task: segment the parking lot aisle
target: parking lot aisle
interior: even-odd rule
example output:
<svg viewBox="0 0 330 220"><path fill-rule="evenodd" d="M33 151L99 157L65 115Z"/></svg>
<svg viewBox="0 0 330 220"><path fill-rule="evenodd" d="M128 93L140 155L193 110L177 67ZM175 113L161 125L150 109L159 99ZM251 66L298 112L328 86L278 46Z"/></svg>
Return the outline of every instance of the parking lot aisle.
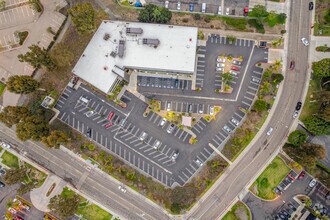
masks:
<svg viewBox="0 0 330 220"><path fill-rule="evenodd" d="M29 5L24 5L22 6L0 12L0 29L3 29L23 24L32 23L37 17L38 16Z"/></svg>
<svg viewBox="0 0 330 220"><path fill-rule="evenodd" d="M203 88L203 84L205 71L205 57L198 56L198 55L197 53L198 58L197 59L197 64L196 81L196 87L199 88Z"/></svg>
<svg viewBox="0 0 330 220"><path fill-rule="evenodd" d="M191 131L198 136L201 132L203 129L207 127L209 123L203 118L200 119L202 120L200 120L192 127Z"/></svg>

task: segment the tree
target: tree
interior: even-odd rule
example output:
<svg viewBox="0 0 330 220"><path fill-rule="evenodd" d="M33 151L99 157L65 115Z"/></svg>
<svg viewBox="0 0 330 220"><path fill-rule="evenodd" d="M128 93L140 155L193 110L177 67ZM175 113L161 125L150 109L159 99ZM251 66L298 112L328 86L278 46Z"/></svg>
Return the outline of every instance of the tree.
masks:
<svg viewBox="0 0 330 220"><path fill-rule="evenodd" d="M23 141L30 139L37 141L41 139L41 137L46 136L48 135L49 131L49 127L47 123L45 122L43 118L37 115L33 115L25 118L17 124L16 133L18 138L22 140Z"/></svg>
<svg viewBox="0 0 330 220"><path fill-rule="evenodd" d="M23 181L26 175L26 168L21 168L19 169L13 169L7 170L6 175L5 173L4 179L5 183L9 184L10 185L18 183Z"/></svg>
<svg viewBox="0 0 330 220"><path fill-rule="evenodd" d="M29 111L26 107L20 106L6 106L0 114L0 121L4 123L9 127L10 127L13 125L18 123L26 117L30 115Z"/></svg>
<svg viewBox="0 0 330 220"><path fill-rule="evenodd" d="M35 80L30 76L24 75L21 76L17 75L13 75L15 76L10 76L7 82L7 87L9 91L18 94L27 94L32 92L36 90L39 86L39 82Z"/></svg>
<svg viewBox="0 0 330 220"><path fill-rule="evenodd" d="M304 143L306 142L308 135L304 132L300 130L296 130L296 131L291 132L288 138L289 143L290 143L295 146L299 146Z"/></svg>
<svg viewBox="0 0 330 220"><path fill-rule="evenodd" d="M63 132L62 131L54 130L55 131L51 131L50 135L46 137L47 136L42 137L42 142L46 144L49 147L53 147L57 148L61 145L59 144L64 144L68 142L69 141L69 137Z"/></svg>
<svg viewBox="0 0 330 220"><path fill-rule="evenodd" d="M147 4L144 9L141 10L139 14L138 19L140 22L153 23L167 23L171 20L172 16L172 12L170 11L166 8L157 6L152 4Z"/></svg>
<svg viewBox="0 0 330 220"><path fill-rule="evenodd" d="M58 67L65 67L70 66L74 59L74 55L64 43L58 43L60 44L56 44L52 50L50 52L50 56L54 61Z"/></svg>
<svg viewBox="0 0 330 220"><path fill-rule="evenodd" d="M236 41L237 38L234 36L227 36L227 38L230 44Z"/></svg>
<svg viewBox="0 0 330 220"><path fill-rule="evenodd" d="M281 13L277 15L277 23L281 24L285 24L285 23L287 16L285 13Z"/></svg>
<svg viewBox="0 0 330 220"><path fill-rule="evenodd" d="M6 1L2 0L0 0L0 11L3 11L5 9L6 5Z"/></svg>
<svg viewBox="0 0 330 220"><path fill-rule="evenodd" d="M306 152L309 156L312 156L319 160L321 160L325 159L326 155L326 150L324 146L318 144L308 143L304 143L302 146L302 150Z"/></svg>
<svg viewBox="0 0 330 220"><path fill-rule="evenodd" d="M17 190L17 193L20 195L22 195L26 193L31 191L31 190L35 188L35 186L33 182L30 182L26 184L21 184L20 188Z"/></svg>
<svg viewBox="0 0 330 220"><path fill-rule="evenodd" d="M303 121L305 126L306 126L306 129L314 135L317 135L328 134L329 132L330 127L328 122L327 122L322 119L315 116L310 116Z"/></svg>
<svg viewBox="0 0 330 220"><path fill-rule="evenodd" d="M313 73L315 76L322 77L326 77L330 76L330 58L326 58L314 63L313 61L312 66Z"/></svg>
<svg viewBox="0 0 330 220"><path fill-rule="evenodd" d="M282 82L284 80L284 76L281 74L272 74L272 80L274 84L278 84Z"/></svg>
<svg viewBox="0 0 330 220"><path fill-rule="evenodd" d="M259 19L262 19L267 17L268 15L268 13L265 6L261 5L255 5L251 12L249 12L249 17L255 17Z"/></svg>
<svg viewBox="0 0 330 220"><path fill-rule="evenodd" d="M80 201L79 195L75 194L73 196L69 197L65 197L61 195L58 195L51 198L48 207L49 209L59 215L61 219L66 219L71 216L75 214L78 208Z"/></svg>
<svg viewBox="0 0 330 220"><path fill-rule="evenodd" d="M233 80L233 76L228 72L225 73L224 74L223 72L222 77L224 84L228 84Z"/></svg>
<svg viewBox="0 0 330 220"><path fill-rule="evenodd" d="M47 50L36 45L32 45L30 46L29 47L30 51L23 55L23 54L18 55L19 61L22 62L26 62L33 66L35 68L40 68L43 66L47 68L47 70L53 71L56 67L56 65L54 62L50 57L47 52Z"/></svg>
<svg viewBox="0 0 330 220"><path fill-rule="evenodd" d="M253 106L253 110L257 111L258 112L262 112L267 110L268 108L268 103L265 101L261 99L257 99L259 100L256 100Z"/></svg>
<svg viewBox="0 0 330 220"><path fill-rule="evenodd" d="M95 16L96 18L96 12L92 5L89 3L79 3L67 10L75 27L76 32L81 35L88 34L94 32L96 29Z"/></svg>

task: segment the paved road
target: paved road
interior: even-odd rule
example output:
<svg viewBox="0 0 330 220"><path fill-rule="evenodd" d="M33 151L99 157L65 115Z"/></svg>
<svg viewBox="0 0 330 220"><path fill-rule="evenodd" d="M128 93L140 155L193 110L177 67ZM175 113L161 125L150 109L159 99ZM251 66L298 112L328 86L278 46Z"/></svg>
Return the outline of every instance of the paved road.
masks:
<svg viewBox="0 0 330 220"><path fill-rule="evenodd" d="M226 207L230 205L237 195L239 195L244 188L265 163L281 145L281 143L286 137L293 122L292 114L297 101L302 100L302 96L307 78L308 61L308 48L303 45L300 40L303 36L309 38L310 32L309 26L311 17L310 19L308 8L307 4L303 4L297 0L291 0L292 7L289 29L290 34L288 41L289 48L288 53L288 61L296 60L296 71L287 71L284 83L284 88L280 97L278 105L276 107L274 114L270 120L269 125L275 129L270 137L266 135L266 131L262 132L260 137L236 166L232 166L230 172L227 172L226 176L220 184L215 184L204 196L201 200L202 202L195 206L187 216L189 219L217 219L225 212Z"/></svg>

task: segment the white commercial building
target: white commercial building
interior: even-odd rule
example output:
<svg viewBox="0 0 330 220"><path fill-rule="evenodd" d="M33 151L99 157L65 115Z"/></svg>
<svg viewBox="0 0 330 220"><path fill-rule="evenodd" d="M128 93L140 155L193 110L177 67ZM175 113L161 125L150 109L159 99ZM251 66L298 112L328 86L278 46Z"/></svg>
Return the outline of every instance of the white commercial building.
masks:
<svg viewBox="0 0 330 220"><path fill-rule="evenodd" d="M125 69L137 70L143 72L177 74L187 74L192 75L195 71L197 43L197 28L167 25L143 23L133 23L117 21L103 21L75 66L72 72L79 77L107 94L124 76Z"/></svg>

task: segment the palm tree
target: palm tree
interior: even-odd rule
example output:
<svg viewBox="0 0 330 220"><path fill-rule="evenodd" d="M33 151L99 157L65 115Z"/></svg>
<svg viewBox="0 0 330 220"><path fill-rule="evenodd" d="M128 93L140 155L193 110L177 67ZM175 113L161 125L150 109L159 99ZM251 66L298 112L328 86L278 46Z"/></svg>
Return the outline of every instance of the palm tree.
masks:
<svg viewBox="0 0 330 220"><path fill-rule="evenodd" d="M222 74L222 77L224 84L228 85L233 79L233 77L229 72L225 72L227 73Z"/></svg>
<svg viewBox="0 0 330 220"><path fill-rule="evenodd" d="M275 60L274 64L273 65L273 69L278 73L280 68L282 65L282 61L280 60Z"/></svg>

